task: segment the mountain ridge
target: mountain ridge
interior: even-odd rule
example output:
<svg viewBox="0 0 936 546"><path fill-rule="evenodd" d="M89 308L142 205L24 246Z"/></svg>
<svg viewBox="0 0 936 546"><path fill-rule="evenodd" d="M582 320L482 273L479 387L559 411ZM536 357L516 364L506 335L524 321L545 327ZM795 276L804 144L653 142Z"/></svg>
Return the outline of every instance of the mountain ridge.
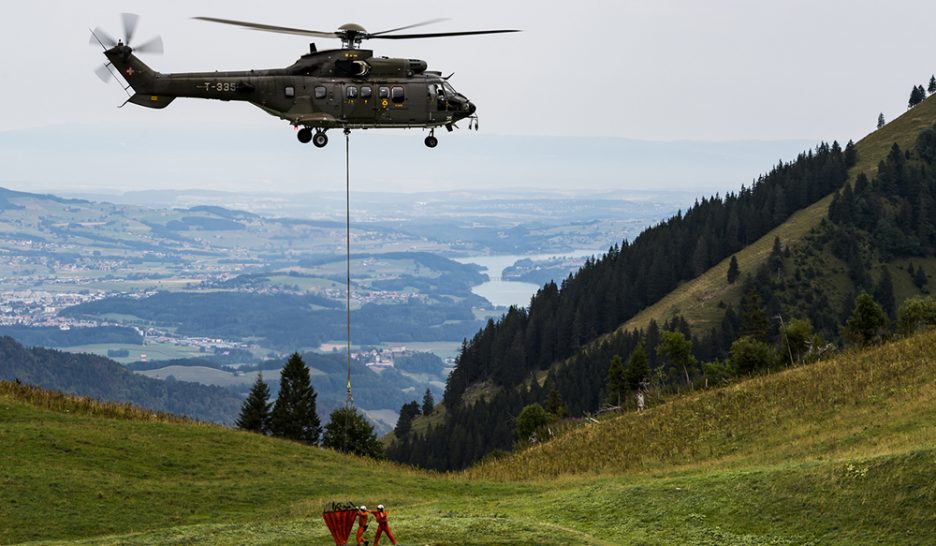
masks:
<svg viewBox="0 0 936 546"><path fill-rule="evenodd" d="M511 427L484 428L476 425L494 418L500 420L516 417L524 406L534 402L545 403L548 392L556 391L573 415L597 410L605 395L604 382L608 375L608 363L614 354L626 358L638 344L646 342L651 369L663 374L662 381L672 387L690 382L690 372L666 365L656 351L661 329L679 331L692 338L695 357L702 362L724 359L741 326L738 313L731 308L743 294L756 290L766 305L767 318L783 312L795 312L792 318L811 318L822 335L838 337L837 325L845 320L840 313L850 313L850 308L839 311L842 301L850 302L848 292L829 294L809 285L819 264L818 258L802 266L807 257L818 252L844 256L843 251L828 250L830 237L836 237L840 247L847 238L837 226L803 252L783 248L784 241L771 240L768 234L776 228L806 235L827 215L834 193L878 164L901 168L894 156L897 142L904 143L909 160L915 142L936 120L936 101L930 99L892 123L889 128L863 140L861 146L849 144L842 153L845 164L853 170L835 174L833 183L826 183L815 199L775 224L782 227L765 229L740 248L748 248L746 280L730 288L738 298L723 302L712 297L700 298L717 320L695 329L681 314L666 315L658 322L647 317L642 331L620 327L640 314L626 318L605 334L563 339L562 330L597 322L629 298L621 296L622 289L640 297L643 287L657 286L666 273L666 262L676 260L685 272L695 265L695 274L729 285L716 277L725 277L727 260L738 251L726 252L712 262L712 243L703 238L711 231L728 234L739 229L729 213L716 210L704 224L696 221L696 236L659 238L660 252L643 255L644 267L650 266L643 282L621 288L606 279L620 268L615 261L627 247L627 242L599 260L588 262L576 275L564 281L561 288L547 284L534 299L529 312L512 309L495 324L491 322L464 347L446 388L446 420L423 434L397 443L393 456L400 460L440 468L458 468L495 448L508 450L514 441ZM765 182L787 173L786 183L761 192L758 215L777 218L777 211L787 211L791 196L822 183L819 174L831 168L821 160L830 156L833 170L839 148L822 144L793 163L779 165L750 189L742 188L741 195L762 189ZM528 362L531 349L529 339L558 339L568 356L557 354L533 366ZM560 315L558 336L537 329L536 307L555 302L548 314ZM721 206L721 199L702 200L696 207L665 222L659 226L687 226L695 211ZM849 250L849 270L877 268L875 255ZM893 291L883 275L868 274L854 286L870 290ZM463 452L453 458L437 452L440 438L454 435ZM768 256L772 260L782 261L788 277L771 280L771 274L760 265ZM488 385L481 400L463 401L460 396L474 384ZM679 294L694 283L687 279L667 290L667 294ZM581 285L590 278L592 292L600 295L589 300ZM767 334L776 339L778 328L768 319ZM571 287L581 298L577 301L562 297ZM801 293L808 305L790 300ZM702 369L694 364L692 376L701 377ZM644 232L635 242L651 234L658 226ZM901 195L902 202L893 206L907 207L907 197ZM674 251L671 245L687 243ZM581 351L568 351L581 344ZM789 292L777 292L789 286ZM835 267L845 267L841 261Z"/></svg>
<svg viewBox="0 0 936 546"><path fill-rule="evenodd" d="M709 312L722 297L736 304L740 297L740 293L727 294L733 287L724 280L731 256L729 256L699 276L681 285L660 300L645 309L619 327L618 331L646 329L652 319L661 324L676 314L687 318L694 333L704 333L713 323L704 307L709 303ZM878 163L886 157L892 143L898 143L902 149L910 149L919 133L936 122L936 101L930 97L912 109L856 143L859 150L858 162L850 172L849 182L853 184L861 172L872 178L877 171ZM834 195L830 194L815 203L795 213L787 222L765 234L757 241L735 254L741 271L754 271L769 256L774 239L779 237L784 245L796 244L827 215Z"/></svg>

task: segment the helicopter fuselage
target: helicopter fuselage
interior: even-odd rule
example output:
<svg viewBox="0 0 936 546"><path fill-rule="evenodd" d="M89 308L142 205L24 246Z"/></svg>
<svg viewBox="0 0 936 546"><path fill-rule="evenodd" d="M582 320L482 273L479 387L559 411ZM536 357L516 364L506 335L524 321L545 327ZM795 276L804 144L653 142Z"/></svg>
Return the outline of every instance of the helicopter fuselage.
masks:
<svg viewBox="0 0 936 546"><path fill-rule="evenodd" d="M460 120L474 115L475 107L467 98L454 90L439 72L428 71L424 60L374 57L371 50L349 49L314 51L304 55L291 66L279 69L222 72L173 73L163 74L152 70L132 54L132 49L121 43L104 52L108 59L135 92L128 102L152 108L163 108L179 97L248 102L296 127L314 129L319 132L329 129L448 127Z"/></svg>

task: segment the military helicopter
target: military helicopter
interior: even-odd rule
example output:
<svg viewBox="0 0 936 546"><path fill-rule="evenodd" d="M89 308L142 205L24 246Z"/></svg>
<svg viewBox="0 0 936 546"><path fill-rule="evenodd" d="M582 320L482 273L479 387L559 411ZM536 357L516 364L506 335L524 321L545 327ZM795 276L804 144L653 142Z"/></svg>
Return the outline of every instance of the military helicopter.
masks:
<svg viewBox="0 0 936 546"><path fill-rule="evenodd" d="M345 24L333 33L199 16L194 19L261 31L327 38L339 38L342 49L318 51L315 44L293 64L284 68L261 70L161 74L143 63L134 53L163 53L162 39L157 37L135 47L131 45L138 22L138 15L123 13L124 38L116 40L99 28L92 31L91 44L102 46L108 62L95 71L105 83L118 73L134 92L126 102L162 110L178 97L246 101L272 115L287 121L297 129L297 140L322 148L328 144L327 129L411 128L420 127L431 130L424 144L433 149L438 143L434 130L443 126L450 132L458 121L469 118L469 128L477 129L476 106L463 95L455 90L441 72L429 70L425 60L375 57L372 51L361 48L362 41L370 39L414 39L519 32L515 30L494 30L409 34L396 34L401 31L442 21L437 19L373 33L358 24Z"/></svg>

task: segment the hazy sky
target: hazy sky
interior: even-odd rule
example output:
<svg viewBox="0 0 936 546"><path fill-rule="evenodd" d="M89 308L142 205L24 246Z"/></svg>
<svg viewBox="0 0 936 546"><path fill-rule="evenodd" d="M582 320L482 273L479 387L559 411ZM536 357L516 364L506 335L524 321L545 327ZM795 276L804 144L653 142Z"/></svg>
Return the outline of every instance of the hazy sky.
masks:
<svg viewBox="0 0 936 546"><path fill-rule="evenodd" d="M5 3L0 26L0 131L67 125L125 133L129 139L140 128L170 129L211 138L229 128L241 138L281 138L295 144L289 125L247 104L183 99L160 111L136 107L114 108L126 98L116 82L104 86L91 72L105 60L99 49L88 46L89 29L97 26L120 36L120 11L140 13L137 43L160 33L165 43L166 54L143 59L161 72L283 67L291 63L309 47L307 38L257 32L191 20L191 16L213 16L330 31L351 20L375 31L439 17L451 20L430 27L434 32L505 27L525 30L519 34L423 40L366 42L377 54L425 59L431 69L455 73L452 84L477 104L482 131L442 138L479 140L486 136L592 136L652 140L857 140L873 128L879 111L889 120L904 111L912 85L925 84L936 68L932 47L936 2L924 0L782 0L637 1L513 2L482 0L454 3L415 1L218 1L164 2L104 1L86 2L37 0ZM317 40L319 49L338 46L337 41ZM409 138L421 147L422 136L409 131Z"/></svg>

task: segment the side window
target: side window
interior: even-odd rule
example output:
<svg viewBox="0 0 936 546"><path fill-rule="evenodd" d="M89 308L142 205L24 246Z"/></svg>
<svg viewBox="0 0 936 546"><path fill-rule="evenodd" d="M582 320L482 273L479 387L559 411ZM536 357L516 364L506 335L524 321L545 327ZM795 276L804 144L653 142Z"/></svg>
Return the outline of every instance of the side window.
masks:
<svg viewBox="0 0 936 546"><path fill-rule="evenodd" d="M324 99L327 95L327 91L326 87L322 86L318 86L314 88L314 97L317 99Z"/></svg>
<svg viewBox="0 0 936 546"><path fill-rule="evenodd" d="M290 98L294 97L295 95L295 90L293 86L286 86L284 90L285 97Z"/></svg>
<svg viewBox="0 0 936 546"><path fill-rule="evenodd" d="M372 95L372 88L369 86L364 86L362 87L361 88L360 95L361 97L366 99L371 97Z"/></svg>
<svg viewBox="0 0 936 546"><path fill-rule="evenodd" d="M405 92L403 86L394 86L391 90L391 95L392 101L396 104L402 104L405 100Z"/></svg>
<svg viewBox="0 0 936 546"><path fill-rule="evenodd" d="M352 99L357 98L358 94L358 88L355 86L348 86L346 89L346 97L350 99Z"/></svg>
<svg viewBox="0 0 936 546"><path fill-rule="evenodd" d="M378 91L380 100L381 99L386 99L390 98L390 91L389 87L379 87L379 91Z"/></svg>

